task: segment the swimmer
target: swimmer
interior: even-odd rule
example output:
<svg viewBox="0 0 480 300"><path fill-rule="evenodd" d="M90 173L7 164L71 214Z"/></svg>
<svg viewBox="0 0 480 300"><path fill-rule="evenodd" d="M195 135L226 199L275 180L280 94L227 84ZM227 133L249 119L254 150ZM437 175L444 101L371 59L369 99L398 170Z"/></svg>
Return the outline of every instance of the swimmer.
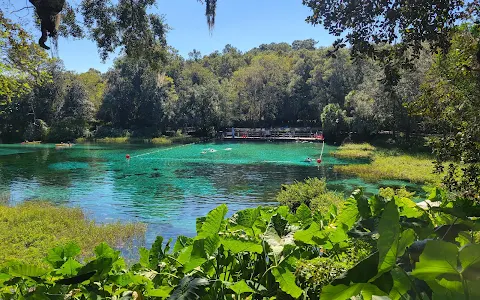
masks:
<svg viewBox="0 0 480 300"><path fill-rule="evenodd" d="M304 161L310 163L312 162L312 159L309 157Z"/></svg>
<svg viewBox="0 0 480 300"><path fill-rule="evenodd" d="M210 151L211 153L216 152L218 152L214 149L210 149Z"/></svg>

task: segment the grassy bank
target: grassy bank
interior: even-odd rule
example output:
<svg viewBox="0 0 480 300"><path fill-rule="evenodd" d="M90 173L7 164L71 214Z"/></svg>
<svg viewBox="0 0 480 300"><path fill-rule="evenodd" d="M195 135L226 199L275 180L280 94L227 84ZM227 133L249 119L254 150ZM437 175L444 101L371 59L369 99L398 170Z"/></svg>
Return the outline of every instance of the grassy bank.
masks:
<svg viewBox="0 0 480 300"><path fill-rule="evenodd" d="M149 144L160 145L183 144L199 142L200 140L199 138L190 136L175 136L173 137L168 137L146 138L119 137L111 137L91 139L80 138L76 140L76 143L85 143L89 142L109 144Z"/></svg>
<svg viewBox="0 0 480 300"><path fill-rule="evenodd" d="M44 264L43 258L51 248L73 241L82 248L82 256L86 257L92 255L94 247L103 241L116 246L128 246L134 239L143 239L147 227L142 224L123 224L119 223L107 224L97 224L87 219L81 209L55 206L45 202L31 201L12 207L6 205L4 200L0 205L0 251L0 265L11 260L17 260L27 263Z"/></svg>
<svg viewBox="0 0 480 300"><path fill-rule="evenodd" d="M402 180L420 184L440 184L441 175L433 174L433 169L432 158L426 155L413 155L404 153L394 150L388 150L375 148L366 144L348 144L340 147L338 152L334 153L334 156L342 158L370 158L371 162L367 164L359 164L339 165L334 167L335 171L346 174L358 176L367 181L378 181L383 179Z"/></svg>

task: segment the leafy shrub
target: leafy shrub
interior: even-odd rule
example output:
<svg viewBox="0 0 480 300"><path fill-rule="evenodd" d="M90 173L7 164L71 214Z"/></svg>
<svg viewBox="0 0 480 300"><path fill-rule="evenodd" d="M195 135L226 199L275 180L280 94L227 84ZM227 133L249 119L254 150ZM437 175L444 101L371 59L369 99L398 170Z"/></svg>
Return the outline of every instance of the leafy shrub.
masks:
<svg viewBox="0 0 480 300"><path fill-rule="evenodd" d="M341 212L322 215L301 204L295 213L290 213L287 207L258 207L237 212L229 219L224 219L229 209L223 204L197 220L197 235L193 238L178 236L174 245L159 236L150 250L141 248L139 262L128 268L118 252L103 243L95 248L95 258L82 265L77 258L82 252L78 246L71 243L52 249L46 257L50 269L25 264L11 263L0 269L0 299L40 299L46 295L62 299L166 299L323 299L348 299L357 296L367 299L377 298L397 300L404 299L478 299L480 295L478 288L478 277L480 245L473 240L478 226L470 219L480 217L480 206L467 206L470 202L460 199L451 203L438 188L427 199L444 201L441 206L428 211L418 208L411 199L397 197L386 199L377 195L366 198L359 189L344 201Z"/></svg>
<svg viewBox="0 0 480 300"><path fill-rule="evenodd" d="M325 106L321 114L321 119L324 136L328 139L334 139L344 131L348 129L348 119L344 110L342 110L340 106L336 103L334 104L329 104Z"/></svg>
<svg viewBox="0 0 480 300"><path fill-rule="evenodd" d="M401 198L410 198L414 197L415 193L416 192L411 192L407 191L405 187L400 188L398 189L394 189L390 187L385 187L387 188L380 188L379 191L379 195L384 198L389 199L391 199L397 196Z"/></svg>
<svg viewBox="0 0 480 300"><path fill-rule="evenodd" d="M283 185L281 190L275 199L282 205L288 206L291 211L295 212L300 205L303 204L307 205L310 209L317 210L323 213L327 212L332 204L338 207L344 200L343 194L327 190L325 179L309 178L302 182L296 182L290 185Z"/></svg>

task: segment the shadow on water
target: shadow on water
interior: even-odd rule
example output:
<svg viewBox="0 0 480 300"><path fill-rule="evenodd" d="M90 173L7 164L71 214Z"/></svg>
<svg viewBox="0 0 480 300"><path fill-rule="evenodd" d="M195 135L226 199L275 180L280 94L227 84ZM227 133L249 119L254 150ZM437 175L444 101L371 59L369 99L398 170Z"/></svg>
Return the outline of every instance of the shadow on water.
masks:
<svg viewBox="0 0 480 300"><path fill-rule="evenodd" d="M195 220L220 204L225 203L229 208L229 215L238 210L259 205L276 205L275 196L282 185L312 177L326 177L329 188L349 194L357 187L363 186L367 193L376 193L379 187L388 185L405 186L414 191L421 190L419 186L399 181L391 182L367 183L358 178L348 177L334 172L333 165L347 163L330 155L336 148L326 145L322 164L303 162L307 157L316 158L320 155L321 144L281 143L212 143L181 146L155 147L144 145L77 145L68 149L58 150L52 145L24 146L14 145L0 145L0 191L9 191L14 203L30 199L39 198L62 204L82 207L96 222L143 222L148 225L146 241L149 245L158 234L167 238L182 235L195 235ZM124 158L127 153L131 155L129 162Z"/></svg>

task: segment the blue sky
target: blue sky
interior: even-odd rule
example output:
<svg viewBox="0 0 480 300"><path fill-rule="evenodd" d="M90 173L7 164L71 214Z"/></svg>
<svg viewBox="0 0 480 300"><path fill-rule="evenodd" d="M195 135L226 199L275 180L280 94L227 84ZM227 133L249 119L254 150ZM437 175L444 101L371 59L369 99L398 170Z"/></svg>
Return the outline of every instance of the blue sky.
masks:
<svg viewBox="0 0 480 300"><path fill-rule="evenodd" d="M327 46L333 43L335 37L330 35L320 26L315 27L303 21L310 13L309 9L302 5L302 0L218 0L216 23L213 33L209 31L204 14L205 7L195 0L158 0L157 12L165 15L167 22L173 29L168 35L167 40L168 44L179 50L182 56L187 57L189 52L195 48L205 55L217 50L222 50L226 44L231 44L242 51L246 51L263 43L280 42L286 42L290 43L295 40L312 38L319 41L318 46ZM63 60L67 69L82 72L86 71L92 67L104 72L112 65L113 57L105 63L101 63L95 44L88 40L60 39L59 44L59 55Z"/></svg>

